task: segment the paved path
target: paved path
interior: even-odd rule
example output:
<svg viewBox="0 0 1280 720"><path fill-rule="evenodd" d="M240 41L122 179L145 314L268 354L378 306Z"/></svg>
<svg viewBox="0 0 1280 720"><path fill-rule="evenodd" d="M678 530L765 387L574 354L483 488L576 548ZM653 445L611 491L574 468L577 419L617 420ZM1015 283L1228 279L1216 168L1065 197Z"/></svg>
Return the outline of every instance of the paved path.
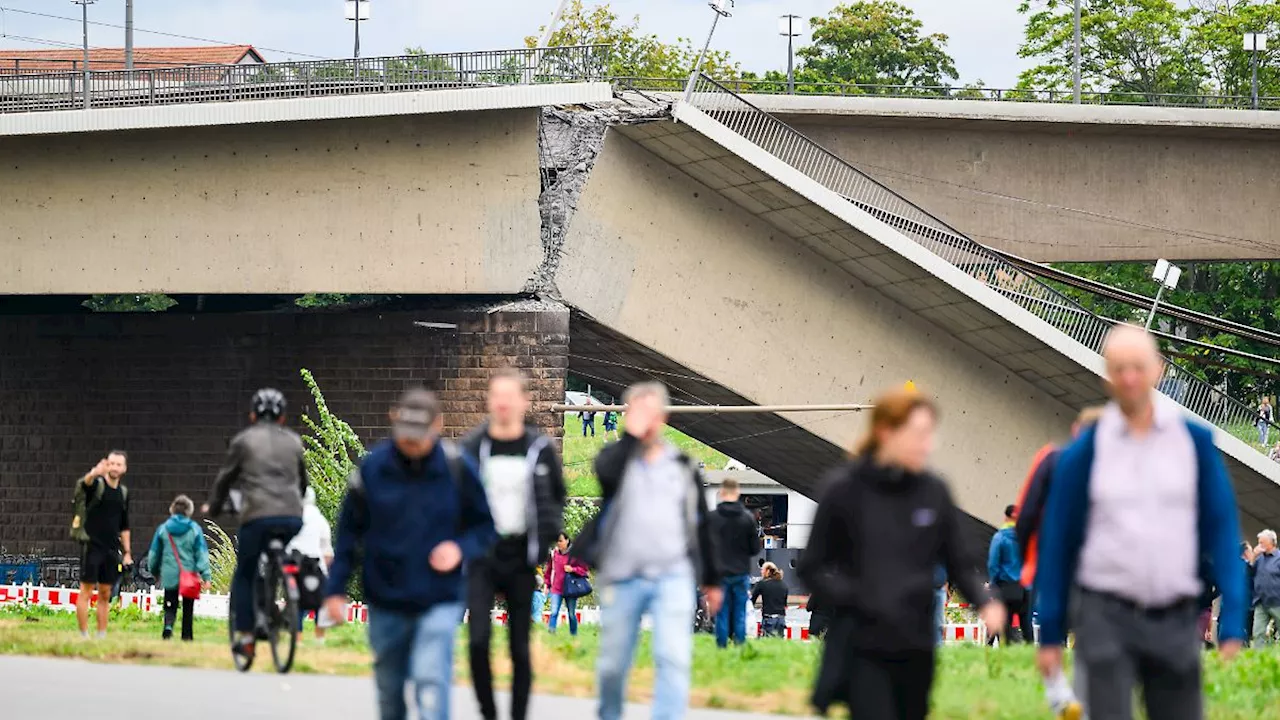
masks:
<svg viewBox="0 0 1280 720"><path fill-rule="evenodd" d="M242 675L233 672L148 666L96 664L80 661L24 657L0 656L0 686L3 690L3 710L0 716L36 720L46 718L91 717L95 720L255 720L304 718L308 720L376 720L371 679L305 675L280 676L257 673ZM595 717L595 703L591 700L538 695L532 700L530 716L535 719L590 720ZM473 696L468 686L454 689L453 714L454 720L479 720ZM769 716L697 710L688 714L688 720L769 720ZM643 720L649 716L646 706L628 706L625 720ZM506 698L499 697L499 708L506 706Z"/></svg>

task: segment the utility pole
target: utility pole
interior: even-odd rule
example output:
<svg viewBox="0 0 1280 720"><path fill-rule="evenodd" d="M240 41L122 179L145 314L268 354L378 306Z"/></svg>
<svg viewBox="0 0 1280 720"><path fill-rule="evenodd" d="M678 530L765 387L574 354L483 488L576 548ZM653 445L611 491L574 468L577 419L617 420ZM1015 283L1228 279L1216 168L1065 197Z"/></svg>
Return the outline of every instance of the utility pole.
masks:
<svg viewBox="0 0 1280 720"><path fill-rule="evenodd" d="M88 24L87 13L88 5L95 3L97 0L71 0L75 4L82 6L82 28L83 50L83 86L82 90L83 94L83 107L87 110L90 106L90 81L89 58Z"/></svg>
<svg viewBox="0 0 1280 720"><path fill-rule="evenodd" d="M125 31L125 67L128 71L134 69L134 21L133 8L134 0L126 0Z"/></svg>
<svg viewBox="0 0 1280 720"><path fill-rule="evenodd" d="M1074 0L1074 23L1073 50L1074 54L1073 67L1073 95L1075 104L1081 103L1081 21L1081 0Z"/></svg>
<svg viewBox="0 0 1280 720"><path fill-rule="evenodd" d="M779 24L779 32L787 37L788 41L788 60L787 67L788 89L788 94L795 95L794 70L794 38L800 34L796 28L795 21L800 19L800 16L793 14L788 14L780 17Z"/></svg>

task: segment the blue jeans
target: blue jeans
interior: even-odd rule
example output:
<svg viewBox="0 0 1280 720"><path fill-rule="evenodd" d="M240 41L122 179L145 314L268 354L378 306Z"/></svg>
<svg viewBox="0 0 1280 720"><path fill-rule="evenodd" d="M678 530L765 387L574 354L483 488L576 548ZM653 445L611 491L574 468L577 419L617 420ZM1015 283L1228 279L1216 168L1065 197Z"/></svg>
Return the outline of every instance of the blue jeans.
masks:
<svg viewBox="0 0 1280 720"><path fill-rule="evenodd" d="M937 588L935 591L935 635L936 645L942 646L944 639L944 630L946 614L947 594L945 588Z"/></svg>
<svg viewBox="0 0 1280 720"><path fill-rule="evenodd" d="M684 716L688 706L693 642L693 623L696 611L696 588L692 572L684 571L652 579L637 578L616 582L604 587L601 593L601 634L598 655L598 682L600 690L599 720L619 720L623 713L626 682L639 636L642 617L648 612L652 620L652 651L655 667L655 677L652 711L652 720L675 720Z"/></svg>
<svg viewBox="0 0 1280 720"><path fill-rule="evenodd" d="M1259 444L1264 446L1268 445L1270 425L1263 421L1258 421L1257 426L1259 437Z"/></svg>
<svg viewBox="0 0 1280 720"><path fill-rule="evenodd" d="M231 591L234 598L235 629L239 632L252 632L255 628L254 586L257 577L258 559L272 539L279 539L286 544L301 530L303 520L299 517L278 516L255 519L242 525L237 535L237 564L233 578Z"/></svg>
<svg viewBox="0 0 1280 720"><path fill-rule="evenodd" d="M368 637L374 656L374 672L381 720L406 720L408 716L405 700L405 684L412 681L419 720L448 720L455 636L463 614L463 603L438 604L424 612L408 613L373 607L369 608Z"/></svg>
<svg viewBox="0 0 1280 720"><path fill-rule="evenodd" d="M731 632L735 644L744 644L746 637L746 623L747 605L749 597L750 581L748 575L727 576L722 582L723 598L722 606L717 614L715 628L717 645L722 648L727 647Z"/></svg>
<svg viewBox="0 0 1280 720"><path fill-rule="evenodd" d="M545 592L539 591L534 591L531 607L531 617L535 623L540 623L542 619L542 614L546 606L547 596Z"/></svg>
<svg viewBox="0 0 1280 720"><path fill-rule="evenodd" d="M576 616L576 606L577 598L565 598L560 594L554 593L550 595L551 603L551 608L549 624L549 630L554 633L557 627L559 615L562 605L566 610L571 635L576 636L578 632L578 620Z"/></svg>

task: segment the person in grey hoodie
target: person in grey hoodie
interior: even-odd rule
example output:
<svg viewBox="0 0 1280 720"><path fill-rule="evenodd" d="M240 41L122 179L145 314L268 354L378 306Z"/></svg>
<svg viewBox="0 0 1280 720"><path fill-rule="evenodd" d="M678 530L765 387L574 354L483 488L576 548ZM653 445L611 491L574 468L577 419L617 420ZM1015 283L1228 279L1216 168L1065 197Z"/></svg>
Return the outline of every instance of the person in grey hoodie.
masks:
<svg viewBox="0 0 1280 720"><path fill-rule="evenodd" d="M190 518L195 508L192 500L185 495L180 495L171 503L171 517L156 530L150 548L148 561L149 569L164 591L164 621L162 639L171 640L180 602L182 611L181 640L193 641L194 599L179 597L180 574L182 570L197 572L206 584L210 579L209 550L203 533L197 523Z"/></svg>

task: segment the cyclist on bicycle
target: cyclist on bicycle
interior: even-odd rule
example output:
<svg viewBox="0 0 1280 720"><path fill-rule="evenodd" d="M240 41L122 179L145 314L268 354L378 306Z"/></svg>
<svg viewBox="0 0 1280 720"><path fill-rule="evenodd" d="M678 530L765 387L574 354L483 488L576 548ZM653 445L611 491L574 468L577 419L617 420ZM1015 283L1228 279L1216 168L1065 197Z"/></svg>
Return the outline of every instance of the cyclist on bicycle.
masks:
<svg viewBox="0 0 1280 720"><path fill-rule="evenodd" d="M288 543L302 528L303 497L307 484L302 441L299 435L284 426L286 403L283 393L271 387L257 390L251 399L250 426L232 438L226 460L216 480L209 501L202 508L203 513L216 515L222 511L231 491L237 490L240 498L238 510L241 524L238 534L237 565L232 583L234 625L237 635L232 651L250 658L253 654L255 637L254 583L259 557L273 539Z"/></svg>

